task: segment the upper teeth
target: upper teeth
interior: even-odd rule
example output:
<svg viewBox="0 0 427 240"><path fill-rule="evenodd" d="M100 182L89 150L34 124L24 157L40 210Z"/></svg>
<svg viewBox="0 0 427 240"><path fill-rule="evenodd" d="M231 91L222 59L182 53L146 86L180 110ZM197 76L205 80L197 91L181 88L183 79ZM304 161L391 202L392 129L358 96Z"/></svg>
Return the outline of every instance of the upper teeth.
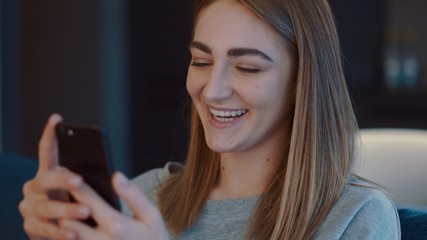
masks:
<svg viewBox="0 0 427 240"><path fill-rule="evenodd" d="M230 111L226 111L218 110L210 108L211 109L209 109L212 114L219 117L233 117L240 116L246 113L248 111L245 109L236 110Z"/></svg>

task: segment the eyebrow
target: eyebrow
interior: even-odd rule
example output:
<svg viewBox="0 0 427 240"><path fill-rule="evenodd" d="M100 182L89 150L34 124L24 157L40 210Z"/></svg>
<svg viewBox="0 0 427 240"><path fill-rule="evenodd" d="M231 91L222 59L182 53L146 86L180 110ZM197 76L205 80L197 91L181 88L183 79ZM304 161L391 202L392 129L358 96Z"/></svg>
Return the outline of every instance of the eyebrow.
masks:
<svg viewBox="0 0 427 240"><path fill-rule="evenodd" d="M191 48L195 48L201 50L201 51L206 53L208 54L212 54L212 52L211 48L204 44L200 42L196 41L192 41L189 46Z"/></svg>
<svg viewBox="0 0 427 240"><path fill-rule="evenodd" d="M270 62L274 62L273 59L263 52L257 49L253 48L245 48L241 47L243 48L233 48L229 50L228 49L227 56L232 57L239 57L247 55L255 56L259 56L264 59ZM189 46L191 48L195 48L208 54L212 54L212 49L203 43L196 41L192 41Z"/></svg>

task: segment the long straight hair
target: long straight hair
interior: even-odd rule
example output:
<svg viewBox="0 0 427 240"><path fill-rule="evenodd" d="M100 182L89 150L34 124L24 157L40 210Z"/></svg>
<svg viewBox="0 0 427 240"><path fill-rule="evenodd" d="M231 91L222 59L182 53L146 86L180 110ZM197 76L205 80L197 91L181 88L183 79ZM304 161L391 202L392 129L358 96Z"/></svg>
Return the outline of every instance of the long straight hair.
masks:
<svg viewBox="0 0 427 240"><path fill-rule="evenodd" d="M338 199L344 187L348 184L350 173L354 163L356 154L358 128L343 73L340 47L333 15L327 0L236 0L249 8L280 34L293 57L296 72L291 94L295 96L293 109L293 120L289 136L290 144L283 147L283 156L287 156L281 163L270 183L261 196L247 231L247 239L311 239ZM202 125L196 111L193 106L191 121L191 130L188 155L185 168L176 174L171 175L164 183L159 194L159 207L171 232L177 235L189 228L197 221L209 196L217 181L219 173L219 154L212 151L206 144ZM199 14L215 0L195 0L195 24Z"/></svg>

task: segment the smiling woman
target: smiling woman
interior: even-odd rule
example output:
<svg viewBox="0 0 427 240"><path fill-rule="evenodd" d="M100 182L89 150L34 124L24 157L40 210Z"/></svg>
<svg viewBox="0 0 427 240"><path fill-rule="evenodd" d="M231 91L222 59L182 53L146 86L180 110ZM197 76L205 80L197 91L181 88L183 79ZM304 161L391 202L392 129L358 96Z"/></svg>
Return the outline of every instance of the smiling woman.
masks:
<svg viewBox="0 0 427 240"><path fill-rule="evenodd" d="M187 89L192 101L191 133L187 158L185 166L169 162L164 169L154 169L137 177L130 184L120 173L113 177L114 188L125 204L122 214L111 208L84 183L80 177L64 169L54 169L56 141L52 136L53 127L60 119L54 115L47 126L41 141L41 161L39 174L26 185L21 211L27 224L27 232L37 237L52 232L48 237L63 236L82 239L336 239L400 239L400 232L397 212L390 198L373 184L359 178L351 173L358 151L358 129L343 74L337 34L331 10L326 0L196 0L193 38L190 44L191 60L187 77ZM47 198L48 189L59 189L69 190L78 200L78 204L54 203ZM97 228L91 228L76 220L91 215L98 224ZM60 219L56 225L45 219ZM36 209L50 209L50 215Z"/></svg>
<svg viewBox="0 0 427 240"><path fill-rule="evenodd" d="M254 153L250 148L258 152L263 148L270 154L276 151L284 145L283 141L285 132L290 119L288 115L293 98L288 99L291 73L291 59L278 34L257 16L238 3L231 2L215 2L209 7L209 11L202 11L195 26L194 38L190 46L192 57L187 79L187 88L202 123L207 144L214 152L239 152L239 158L249 160ZM225 121L218 121L221 117L211 112L222 112L230 114L238 111L246 113L239 117L229 118ZM227 154L231 159L238 160L234 154ZM277 156L273 159L278 162L281 157ZM221 159L222 163L230 160ZM263 156L256 156L260 158L268 158Z"/></svg>
<svg viewBox="0 0 427 240"><path fill-rule="evenodd" d="M317 238L321 239L356 238L365 239L388 236L392 239L398 238L399 233L397 216L393 205L383 192L370 192L372 185L355 179L350 173L356 154L357 127L343 76L338 42L333 17L326 1L202 1L196 1L196 17L193 40L190 46L192 57L187 79L187 89L193 100L192 136L188 158L184 169L174 174L161 184L157 201L170 230L182 238L202 236L210 236L210 224L215 226L215 236L228 239L302 239ZM379 217L379 212L386 215L386 227L359 232L367 227L362 223L346 226L359 214L369 222ZM366 217L361 208L371 201L374 194L375 205L385 205ZM245 114L224 121L222 116L239 111ZM245 209L251 211L250 217L239 214L239 205L246 205ZM355 188L354 184L365 185L369 188ZM137 182L143 183L144 175ZM215 211L229 212L221 214Z"/></svg>

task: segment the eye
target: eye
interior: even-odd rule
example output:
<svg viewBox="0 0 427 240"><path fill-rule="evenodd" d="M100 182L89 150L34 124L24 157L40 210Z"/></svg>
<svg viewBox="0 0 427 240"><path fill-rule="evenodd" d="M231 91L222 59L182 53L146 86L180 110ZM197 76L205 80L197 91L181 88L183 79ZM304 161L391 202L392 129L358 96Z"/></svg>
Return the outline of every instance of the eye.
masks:
<svg viewBox="0 0 427 240"><path fill-rule="evenodd" d="M211 63L207 62L202 62L192 61L191 64L191 66L198 67L206 67L212 65Z"/></svg>
<svg viewBox="0 0 427 240"><path fill-rule="evenodd" d="M255 74L260 72L261 70L257 68L246 67L236 66L235 68L240 72L248 74Z"/></svg>
<svg viewBox="0 0 427 240"><path fill-rule="evenodd" d="M200 68L207 67L212 65L211 61L207 60L208 59L203 59L193 58L190 65L194 67L198 67Z"/></svg>

